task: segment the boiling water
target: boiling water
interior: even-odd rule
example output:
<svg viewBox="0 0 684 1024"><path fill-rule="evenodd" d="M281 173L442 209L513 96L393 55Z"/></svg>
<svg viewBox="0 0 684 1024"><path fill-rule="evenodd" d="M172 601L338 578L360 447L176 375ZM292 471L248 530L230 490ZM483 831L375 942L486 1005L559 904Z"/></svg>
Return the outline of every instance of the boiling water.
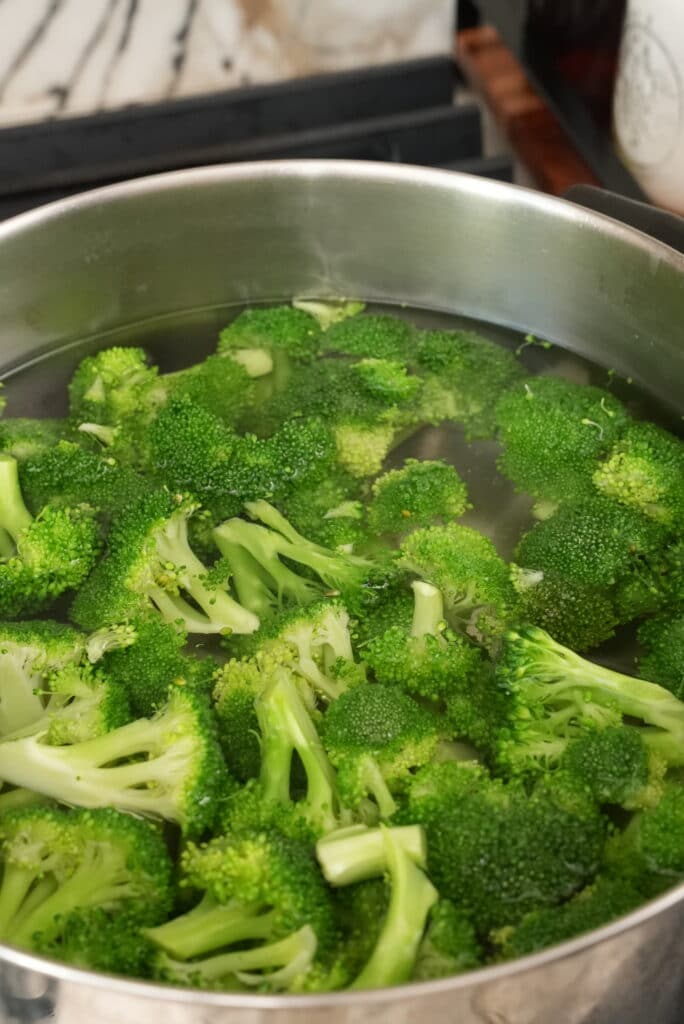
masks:
<svg viewBox="0 0 684 1024"><path fill-rule="evenodd" d="M43 354L0 375L5 382L7 402L6 416L65 416L67 411L67 384L78 362L87 354L111 345L138 345L145 348L164 373L190 365L214 351L219 330L238 314L242 307L229 306L200 309L153 319L103 334ZM392 453L390 465L401 464L406 457L443 459L454 465L467 484L472 507L461 520L490 537L503 557L510 559L522 531L532 526L532 498L515 492L511 484L496 471L499 444L489 441L466 442L462 428L450 424L422 429ZM369 312L389 312L425 329L471 329L507 348L520 351L520 360L531 373L558 376L581 383L608 388L624 402L633 416L651 419L672 430L676 426L650 397L625 380L614 377L609 370L556 346L548 347L525 343L525 338L513 330L440 313L411 308L369 306ZM605 663L628 670L633 666L635 645L633 628L627 627L593 656Z"/></svg>

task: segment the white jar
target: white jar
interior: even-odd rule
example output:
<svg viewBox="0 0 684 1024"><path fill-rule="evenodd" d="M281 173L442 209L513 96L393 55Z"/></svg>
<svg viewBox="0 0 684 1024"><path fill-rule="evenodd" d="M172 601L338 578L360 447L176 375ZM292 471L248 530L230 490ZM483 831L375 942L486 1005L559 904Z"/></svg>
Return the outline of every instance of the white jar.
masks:
<svg viewBox="0 0 684 1024"><path fill-rule="evenodd" d="M621 157L648 196L660 205L684 215L684 0L628 0L613 107L616 144Z"/></svg>

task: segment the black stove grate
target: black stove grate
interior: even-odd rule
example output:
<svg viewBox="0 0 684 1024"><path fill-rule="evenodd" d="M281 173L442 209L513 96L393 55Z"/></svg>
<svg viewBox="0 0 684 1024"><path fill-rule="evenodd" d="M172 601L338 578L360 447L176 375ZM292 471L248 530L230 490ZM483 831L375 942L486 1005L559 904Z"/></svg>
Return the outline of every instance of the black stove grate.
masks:
<svg viewBox="0 0 684 1024"><path fill-rule="evenodd" d="M227 162L285 158L344 158L436 166L511 181L513 168L508 157L483 157L480 107L471 102L455 103L455 92L460 86L457 69L450 59L437 57L224 92L219 94L131 108L119 111L0 129L0 219L62 197L113 182L167 170Z"/></svg>

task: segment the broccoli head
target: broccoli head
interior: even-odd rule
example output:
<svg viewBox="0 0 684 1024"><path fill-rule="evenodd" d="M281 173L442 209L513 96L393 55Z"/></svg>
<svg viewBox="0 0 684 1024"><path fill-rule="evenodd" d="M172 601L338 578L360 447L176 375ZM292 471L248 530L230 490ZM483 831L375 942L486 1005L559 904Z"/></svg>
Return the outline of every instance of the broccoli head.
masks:
<svg viewBox="0 0 684 1024"><path fill-rule="evenodd" d="M477 967L482 963L483 952L469 917L449 900L439 900L431 910L425 935L420 945L413 973L413 980L423 981L452 976Z"/></svg>
<svg viewBox="0 0 684 1024"><path fill-rule="evenodd" d="M368 512L369 529L376 534L402 534L418 527L426 527L442 522L448 522L462 515L468 506L466 487L454 468L441 461L407 459L402 468L388 471L375 481L372 488L373 497Z"/></svg>
<svg viewBox="0 0 684 1024"><path fill-rule="evenodd" d="M499 469L518 489L544 501L561 502L593 493L592 476L599 462L629 423L628 414L619 401L608 392L554 377L539 377L514 386L501 398L496 409L496 422L503 448L499 461Z"/></svg>
<svg viewBox="0 0 684 1024"><path fill-rule="evenodd" d="M594 472L593 481L598 490L625 505L636 509L655 521L671 526L681 523L684 518L684 444L677 438L653 424L638 422L627 427Z"/></svg>
<svg viewBox="0 0 684 1024"><path fill-rule="evenodd" d="M665 687L681 700L684 699L684 615L672 615L664 614L645 622L639 627L638 637L644 652L639 660L639 674Z"/></svg>
<svg viewBox="0 0 684 1024"><path fill-rule="evenodd" d="M47 452L69 433L69 427L66 421L54 419L6 418L0 422L0 451L13 457L21 464L30 459L34 459Z"/></svg>

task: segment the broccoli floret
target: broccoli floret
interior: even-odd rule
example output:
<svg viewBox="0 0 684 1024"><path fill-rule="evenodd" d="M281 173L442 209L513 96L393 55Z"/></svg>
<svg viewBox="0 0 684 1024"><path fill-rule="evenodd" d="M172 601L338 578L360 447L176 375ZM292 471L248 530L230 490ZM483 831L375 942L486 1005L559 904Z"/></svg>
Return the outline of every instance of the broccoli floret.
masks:
<svg viewBox="0 0 684 1024"><path fill-rule="evenodd" d="M597 646L613 636L617 625L634 617L626 608L619 612L616 606L617 595L609 590L581 584L567 579L548 576L541 572L520 571L515 566L513 576L514 583L519 591L519 608L518 617L520 621L533 624L545 630L557 641L577 651L583 651Z"/></svg>
<svg viewBox="0 0 684 1024"><path fill-rule="evenodd" d="M315 542L331 549L341 548L348 549L362 543L366 537L365 510L359 498L359 480L339 469L330 471L322 481L313 484L307 481L302 485L298 485L280 504L280 509L296 530Z"/></svg>
<svg viewBox="0 0 684 1024"><path fill-rule="evenodd" d="M660 801L653 807L644 809L635 814L624 831L609 838L606 850L606 861L611 871L633 882L646 898L655 895L684 878L684 788L674 782L668 784Z"/></svg>
<svg viewBox="0 0 684 1024"><path fill-rule="evenodd" d="M396 688L374 684L364 684L342 694L327 709L322 725L322 737L327 752L337 771L338 787L343 801L348 807L356 808L369 797L376 801L381 818L390 818L397 808L392 792L403 789L410 777L412 770L429 762L434 755L441 736L439 721L436 716Z"/></svg>
<svg viewBox="0 0 684 1024"><path fill-rule="evenodd" d="M392 626L384 633L369 640L362 650L363 659L372 670L377 681L384 684L397 685L411 695L438 701L461 687L479 667L481 656L479 649L463 637L456 636L446 627L441 592L423 581L414 581L412 587L414 598L413 621L409 630L399 625Z"/></svg>
<svg viewBox="0 0 684 1024"><path fill-rule="evenodd" d="M210 693L216 664L212 657L199 657L184 651L187 635L175 625L164 622L155 614L149 613L132 620L131 625L135 634L135 641L128 646L110 650L103 656L102 667L107 677L127 694L132 709L136 715L145 717L153 715L157 709L165 703L170 690L176 687L186 687L199 692Z"/></svg>
<svg viewBox="0 0 684 1024"><path fill-rule="evenodd" d="M680 700L684 699L684 614L675 616L663 615L647 621L639 628L638 636L645 653L639 658L639 672L643 677L651 680L667 688Z"/></svg>
<svg viewBox="0 0 684 1024"><path fill-rule="evenodd" d="M265 986L272 989L291 987L308 970L315 956L323 959L336 941L334 908L308 844L286 837L272 829L220 837L201 847L190 845L181 857L185 883L204 893L201 902L187 913L146 932L148 938L166 952L157 959L157 971L165 980L184 981L199 987L230 987L238 982L248 986ZM246 940L252 943L249 949L243 948ZM273 966L280 969L274 974L269 971Z"/></svg>
<svg viewBox="0 0 684 1024"><path fill-rule="evenodd" d="M302 537L279 512L266 501L247 502L246 508L251 517L259 522L250 523L238 518L229 520L214 530L216 544L231 568L236 591L242 605L256 615L264 617L274 613L286 605L306 605L323 596L342 593L359 588L370 565L365 559L329 550ZM289 561L318 576L318 581L301 575L288 566Z"/></svg>
<svg viewBox="0 0 684 1024"><path fill-rule="evenodd" d="M151 719L139 719L92 739L63 746L49 746L45 732L0 743L0 777L12 784L42 793L64 803L90 808L111 807L178 823L186 834L199 834L211 823L215 813L213 802L225 770L218 746L214 719L205 701L190 691L177 688L172 691L166 705Z"/></svg>
<svg viewBox="0 0 684 1024"><path fill-rule="evenodd" d="M593 492L592 475L601 459L629 423L628 414L619 401L607 391L552 377L538 377L511 388L501 399L496 408L496 421L503 449L498 468L517 488L545 501L558 502L578 499Z"/></svg>
<svg viewBox="0 0 684 1024"><path fill-rule="evenodd" d="M621 724L625 716L643 723L640 733L649 749L672 765L684 764L684 704L667 690L653 683L630 677L588 661L555 641L545 632L535 627L521 627L506 634L501 658L497 670L501 686L512 698L513 703L508 728L503 730L499 750L500 763L513 771L552 766L564 752L570 739L588 728L600 728Z"/></svg>
<svg viewBox="0 0 684 1024"><path fill-rule="evenodd" d="M404 539L398 564L402 568L414 573L440 590L444 599L447 620L450 625L487 645L492 645L503 631L515 608L516 594L511 580L509 567L497 553L492 542L474 529L452 523L442 527L433 527L416 531Z"/></svg>
<svg viewBox="0 0 684 1024"><path fill-rule="evenodd" d="M586 787L597 803L618 805L631 810L656 804L662 792L662 781L667 767L666 762L650 751L638 730L627 724L590 730L570 741L560 761L560 766Z"/></svg>
<svg viewBox="0 0 684 1024"><path fill-rule="evenodd" d="M266 642L269 646L286 645L282 650L282 660L309 684L317 695L328 701L335 699L351 686L357 685L365 680L364 667L355 662L350 631L349 614L340 602L322 601L290 613L278 621Z"/></svg>
<svg viewBox="0 0 684 1024"><path fill-rule="evenodd" d="M501 929L494 936L504 959L511 959L527 955L597 928L629 912L643 901L643 896L628 880L600 875L595 881L562 906L532 910L514 927Z"/></svg>
<svg viewBox="0 0 684 1024"><path fill-rule="evenodd" d="M57 444L69 431L68 425L64 420L50 419L9 418L0 421L0 451L11 456L21 463L40 456Z"/></svg>
<svg viewBox="0 0 684 1024"><path fill-rule="evenodd" d="M212 574L191 550L187 536L187 522L197 508L194 504L165 492L154 492L120 514L114 523L109 538L109 552L80 590L71 608L72 619L83 628L93 629L105 624L134 620L149 610L155 609L166 623L179 623L187 633L249 633L258 629L259 621L251 611L243 607L227 592L227 571Z"/></svg>
<svg viewBox="0 0 684 1024"><path fill-rule="evenodd" d="M483 756L488 763L494 762L502 729L506 728L511 711L511 699L497 683L494 666L491 661L482 659L476 669L453 685L446 699L446 715L451 734L459 740L472 743L478 754Z"/></svg>
<svg viewBox="0 0 684 1024"><path fill-rule="evenodd" d="M47 505L66 507L88 503L107 518L129 506L151 489L149 482L129 468L121 465L109 455L89 452L73 442L62 441L56 446L29 458L20 469L22 491L30 508L39 509Z"/></svg>
<svg viewBox="0 0 684 1024"><path fill-rule="evenodd" d="M150 464L150 428L162 408L172 398L185 397L228 423L235 423L250 400L250 379L244 367L233 361L216 355L186 369L161 376L157 367L149 366L143 349L132 348L113 348L104 350L83 360L75 373L69 388L71 420L82 433L93 436L127 464L144 466Z"/></svg>
<svg viewBox="0 0 684 1024"><path fill-rule="evenodd" d="M625 430L593 474L593 482L601 492L628 506L633 507L657 522L674 526L684 520L684 445L682 441L651 423L633 423Z"/></svg>
<svg viewBox="0 0 684 1024"><path fill-rule="evenodd" d="M563 504L553 516L537 524L521 539L516 552L516 559L525 569L543 571L544 578L552 577L598 588L607 588L629 574L639 575L642 565L657 562L662 555L667 537L663 529L640 513L601 496L595 496L579 502Z"/></svg>
<svg viewBox="0 0 684 1024"><path fill-rule="evenodd" d="M481 938L486 938L491 928L509 924L536 908L555 905L570 897L592 878L599 866L607 825L583 790L559 775L552 777L529 794L518 784L491 779L480 766L450 761L427 766L417 773L409 790L407 806L396 816L400 823L421 823L427 831L428 873L442 895L470 914Z"/></svg>
<svg viewBox="0 0 684 1024"><path fill-rule="evenodd" d="M475 968L481 964L483 956L482 950L469 917L449 900L439 900L431 910L425 935L419 949L413 973L413 980L429 980L451 976Z"/></svg>
<svg viewBox="0 0 684 1024"><path fill-rule="evenodd" d="M353 364L353 368L360 380L364 389L373 396L390 403L401 403L416 399L421 389L422 383L421 378L409 374L407 368L403 363L384 359L375 359L367 358Z"/></svg>
<svg viewBox="0 0 684 1024"><path fill-rule="evenodd" d="M393 361L405 364L412 353L416 335L415 329L405 321L394 316L379 314L364 314L347 318L330 326L321 339L321 348L323 352L387 361Z"/></svg>
<svg viewBox="0 0 684 1024"><path fill-rule="evenodd" d="M425 376L422 404L426 421L434 423L449 420L464 423L468 439L492 437L495 429L494 409L498 400L505 391L526 375L522 366L511 352L473 332L467 331L427 331L420 336L417 357L419 367Z"/></svg>
<svg viewBox="0 0 684 1024"><path fill-rule="evenodd" d="M292 304L294 308L306 312L315 319L321 331L327 331L332 325L362 312L365 308L365 303L360 301L341 298L337 299L318 299L294 298Z"/></svg>
<svg viewBox="0 0 684 1024"><path fill-rule="evenodd" d="M373 497L368 512L369 529L376 534L402 534L418 527L425 527L449 521L462 515L468 506L466 486L454 468L441 461L407 459L402 468L388 471L375 481L372 488Z"/></svg>
<svg viewBox="0 0 684 1024"><path fill-rule="evenodd" d="M249 424L253 418L256 426L262 406L275 395L287 389L296 368L303 372L301 364L307 365L316 355L319 347L320 330L315 318L307 311L289 306L245 309L226 327L221 331L217 350L219 357L229 357L244 366L248 374L255 378L252 412L246 417Z"/></svg>
<svg viewBox="0 0 684 1024"><path fill-rule="evenodd" d="M259 777L261 768L261 740L256 709L256 699L266 683L263 672L254 659L230 659L216 674L214 696L219 738L228 769L233 777L242 782Z"/></svg>
<svg viewBox="0 0 684 1024"><path fill-rule="evenodd" d="M46 505L34 518L25 506L18 478L18 463L11 456L0 454L0 617L11 619L42 610L63 593L79 586L91 570L99 551L99 537L93 509L87 505L58 509Z"/></svg>
<svg viewBox="0 0 684 1024"><path fill-rule="evenodd" d="M43 806L5 814L0 821L3 873L0 889L0 936L15 945L73 960L75 932L94 933L93 924L106 928L118 925L120 935L139 933L141 927L165 920L171 903L171 863L159 829L145 822L108 808L96 810L58 810ZM80 950L83 966L101 967L102 945L97 942L92 948L82 945ZM118 970L123 966L113 950L109 953Z"/></svg>

